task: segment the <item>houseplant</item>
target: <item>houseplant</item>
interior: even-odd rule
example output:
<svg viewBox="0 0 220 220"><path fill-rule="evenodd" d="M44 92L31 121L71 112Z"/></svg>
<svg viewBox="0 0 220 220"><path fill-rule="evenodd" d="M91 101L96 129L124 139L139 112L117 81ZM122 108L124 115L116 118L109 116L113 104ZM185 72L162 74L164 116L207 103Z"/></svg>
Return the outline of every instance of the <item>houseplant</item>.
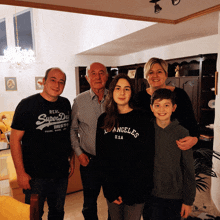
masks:
<svg viewBox="0 0 220 220"><path fill-rule="evenodd" d="M200 191L206 191L204 190L208 189L208 185L206 181L204 181L208 178L204 176L217 177L212 165L213 165L212 160L213 157L219 160L220 160L220 153L216 151L206 148L200 148L193 151L194 161L195 174L196 184L196 188ZM200 175L203 174L202 176Z"/></svg>

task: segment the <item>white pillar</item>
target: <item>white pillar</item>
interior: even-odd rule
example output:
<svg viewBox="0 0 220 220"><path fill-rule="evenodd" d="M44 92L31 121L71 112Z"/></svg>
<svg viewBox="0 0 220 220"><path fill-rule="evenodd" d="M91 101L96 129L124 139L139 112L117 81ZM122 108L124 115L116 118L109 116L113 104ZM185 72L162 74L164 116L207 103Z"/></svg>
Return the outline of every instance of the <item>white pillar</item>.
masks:
<svg viewBox="0 0 220 220"><path fill-rule="evenodd" d="M219 13L218 32L218 39L219 45L215 45L218 46L218 57L217 61L218 81L218 94L216 95L215 104L215 112L214 131L214 144L213 149L216 151L220 152L220 13ZM218 177L216 178L212 178L211 185L211 197L217 209L220 211L220 166L220 160L218 160L214 158L213 161L214 170L216 173Z"/></svg>

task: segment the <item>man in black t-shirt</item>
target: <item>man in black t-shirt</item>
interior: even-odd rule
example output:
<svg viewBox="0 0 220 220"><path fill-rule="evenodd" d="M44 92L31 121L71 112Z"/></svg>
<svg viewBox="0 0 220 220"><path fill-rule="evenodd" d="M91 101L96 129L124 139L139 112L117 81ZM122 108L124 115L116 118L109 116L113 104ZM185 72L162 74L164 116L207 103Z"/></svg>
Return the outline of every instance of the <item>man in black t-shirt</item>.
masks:
<svg viewBox="0 0 220 220"><path fill-rule="evenodd" d="M25 195L25 202L30 205L30 198L31 194L39 194L39 203L40 219L42 219L44 203L46 199L49 207L48 220L62 220L64 217L64 206L66 193L68 182L68 178L73 174L74 164L73 156L70 139L70 128L71 108L69 100L60 96L64 88L66 80L66 76L64 72L58 68L51 68L46 71L45 76L43 80L44 86L42 93L33 95L21 100L16 109L11 127L12 127L10 142L12 156L17 174L17 179L18 185L22 188Z"/></svg>

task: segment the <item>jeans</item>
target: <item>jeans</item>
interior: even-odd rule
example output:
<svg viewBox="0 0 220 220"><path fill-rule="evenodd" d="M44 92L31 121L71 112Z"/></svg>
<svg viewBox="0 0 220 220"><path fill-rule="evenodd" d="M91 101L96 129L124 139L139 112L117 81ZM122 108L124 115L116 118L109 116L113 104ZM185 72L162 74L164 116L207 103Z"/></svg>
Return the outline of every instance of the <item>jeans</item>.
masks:
<svg viewBox="0 0 220 220"><path fill-rule="evenodd" d="M82 212L85 220L98 220L97 209L97 199L99 195L101 188L101 176L96 164L95 157L90 157L90 159L89 164L85 167L81 165L80 168L81 177L82 181L83 189L84 201L83 208Z"/></svg>
<svg viewBox="0 0 220 220"><path fill-rule="evenodd" d="M119 205L118 205L114 203L110 203L107 199L108 208L110 213L111 219L112 220L140 220L141 218L142 210L143 212L144 203L141 204L127 205L123 203Z"/></svg>
<svg viewBox="0 0 220 220"><path fill-rule="evenodd" d="M152 214L150 219L153 220L181 220L181 215L180 215L182 204L182 200L180 199L166 199L155 197L154 196L152 203L152 209L151 207Z"/></svg>
<svg viewBox="0 0 220 220"><path fill-rule="evenodd" d="M44 208L44 203L47 198L48 208L48 220L63 220L64 216L64 207L66 194L68 183L68 176L67 178L49 179L44 179L32 178L30 181L31 190L23 190L23 191L25 195L25 203L30 204L30 200L31 194L38 194L39 196L39 212L40 220L41 220L44 212L43 210Z"/></svg>
<svg viewBox="0 0 220 220"><path fill-rule="evenodd" d="M143 210L143 220L151 220L152 210L152 208L153 196L148 196L148 198L146 198L146 199Z"/></svg>

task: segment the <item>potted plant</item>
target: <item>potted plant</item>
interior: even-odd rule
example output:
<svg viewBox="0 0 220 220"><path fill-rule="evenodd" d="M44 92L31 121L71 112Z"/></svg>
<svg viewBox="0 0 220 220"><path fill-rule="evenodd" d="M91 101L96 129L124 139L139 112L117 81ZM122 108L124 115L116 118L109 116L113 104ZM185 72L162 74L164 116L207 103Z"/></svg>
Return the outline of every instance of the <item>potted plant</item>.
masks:
<svg viewBox="0 0 220 220"><path fill-rule="evenodd" d="M216 152L216 151L206 148L200 148L193 151L194 161L195 174L196 184L196 188L200 191L204 191L209 188L207 183L205 180L208 178L200 175L202 174L212 177L217 177L212 165L213 165L212 160L213 157L219 160L220 160L220 153Z"/></svg>

